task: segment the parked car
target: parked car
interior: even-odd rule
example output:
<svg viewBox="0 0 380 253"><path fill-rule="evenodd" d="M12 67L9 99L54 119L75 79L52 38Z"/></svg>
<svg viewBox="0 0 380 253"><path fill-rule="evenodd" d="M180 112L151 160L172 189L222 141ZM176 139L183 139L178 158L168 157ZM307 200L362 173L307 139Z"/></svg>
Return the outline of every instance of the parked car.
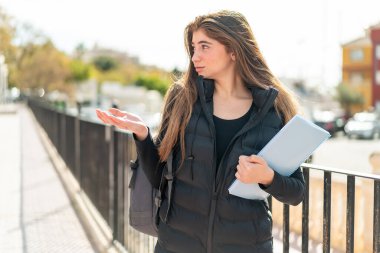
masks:
<svg viewBox="0 0 380 253"><path fill-rule="evenodd" d="M337 132L342 131L344 131L344 127L346 122L343 116L338 115L332 111L315 111L312 116L312 120L315 124L329 132L333 137Z"/></svg>
<svg viewBox="0 0 380 253"><path fill-rule="evenodd" d="M345 127L345 131L348 137L351 138L355 136L361 138L374 139L375 137L380 135L380 116L375 113L365 112L359 112L361 113L356 113L353 117L349 119Z"/></svg>

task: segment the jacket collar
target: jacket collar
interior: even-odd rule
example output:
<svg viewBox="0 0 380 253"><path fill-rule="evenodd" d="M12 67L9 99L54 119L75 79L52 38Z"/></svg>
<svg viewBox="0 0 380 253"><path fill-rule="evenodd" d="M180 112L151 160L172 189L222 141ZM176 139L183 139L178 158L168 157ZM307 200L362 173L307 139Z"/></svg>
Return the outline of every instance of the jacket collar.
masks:
<svg viewBox="0 0 380 253"><path fill-rule="evenodd" d="M207 79L202 76L198 76L196 81L198 90L198 95L199 93L200 98L208 103L212 101L215 88L214 80L212 79ZM251 91L254 105L258 108L262 108L270 92L270 89L276 89L272 87L268 89L264 89L260 87L252 85L249 85L248 88Z"/></svg>

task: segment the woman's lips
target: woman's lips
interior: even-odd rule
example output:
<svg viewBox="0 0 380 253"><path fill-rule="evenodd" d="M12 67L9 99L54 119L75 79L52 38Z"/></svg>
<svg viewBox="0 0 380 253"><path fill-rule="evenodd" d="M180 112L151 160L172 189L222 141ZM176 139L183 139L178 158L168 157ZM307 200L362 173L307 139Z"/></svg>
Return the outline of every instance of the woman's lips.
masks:
<svg viewBox="0 0 380 253"><path fill-rule="evenodd" d="M195 67L195 70L198 72L202 71L204 68L205 67Z"/></svg>

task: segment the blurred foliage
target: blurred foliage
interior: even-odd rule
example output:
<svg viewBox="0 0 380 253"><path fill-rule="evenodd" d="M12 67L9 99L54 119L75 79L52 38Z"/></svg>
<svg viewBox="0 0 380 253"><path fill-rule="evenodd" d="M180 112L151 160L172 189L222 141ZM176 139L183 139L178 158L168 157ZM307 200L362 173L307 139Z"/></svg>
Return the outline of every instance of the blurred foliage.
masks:
<svg viewBox="0 0 380 253"><path fill-rule="evenodd" d="M341 105L344 109L346 113L346 115L351 116L351 107L357 105L361 105L364 103L364 99L362 95L356 92L351 88L348 85L341 83L336 88L337 93L336 98L337 100Z"/></svg>
<svg viewBox="0 0 380 253"><path fill-rule="evenodd" d="M183 71L182 73L179 69L175 67L172 71L171 73L174 80L178 80L182 77L183 73Z"/></svg>
<svg viewBox="0 0 380 253"><path fill-rule="evenodd" d="M66 92L69 92L68 82L72 76L70 68L70 59L66 55L55 48L52 42L49 41L42 45L29 45L20 59L18 63L18 71L16 80L20 88L42 88L47 91L58 90Z"/></svg>
<svg viewBox="0 0 380 253"><path fill-rule="evenodd" d="M106 56L99 56L95 58L92 63L93 63L97 70L102 71L100 72L105 72L117 69L119 64L114 58Z"/></svg>
<svg viewBox="0 0 380 253"><path fill-rule="evenodd" d="M85 43L79 43L75 48L73 57L76 59L81 60L83 56L87 49L86 48L84 44Z"/></svg>
<svg viewBox="0 0 380 253"><path fill-rule="evenodd" d="M156 74L149 73L145 73L140 75L136 78L135 83L137 86L141 86L145 87L150 90L156 90L158 91L164 96L169 87L171 82L167 76L161 77Z"/></svg>
<svg viewBox="0 0 380 253"><path fill-rule="evenodd" d="M141 66L136 65L132 64L127 64L129 65L124 65L118 70L122 73L123 79L123 83L128 85L129 84L133 84L141 71Z"/></svg>
<svg viewBox="0 0 380 253"><path fill-rule="evenodd" d="M90 65L86 64L82 61L77 59L75 59L71 61L69 67L70 67L71 75L71 79L76 82L80 82L89 79L90 75L91 67Z"/></svg>
<svg viewBox="0 0 380 253"><path fill-rule="evenodd" d="M1 40L0 47L0 51L5 57L7 61L9 61L13 59L15 59L16 53L16 48L12 43L13 38L15 34L15 30L10 24L10 17L9 17L3 12L1 8L0 9L0 42Z"/></svg>
<svg viewBox="0 0 380 253"><path fill-rule="evenodd" d="M0 8L0 42L1 40L0 47L0 54L4 55L5 57L5 61L8 66L9 70L9 83L11 87L14 86L14 71L16 68L15 64L16 62L17 51L17 47L13 45L13 39L16 33L15 29L11 24L11 18Z"/></svg>
<svg viewBox="0 0 380 253"><path fill-rule="evenodd" d="M111 70L104 72L100 71L95 67L93 67L91 72L91 76L93 77L101 84L107 81L114 82L125 83L125 79L123 74L119 71L121 70Z"/></svg>

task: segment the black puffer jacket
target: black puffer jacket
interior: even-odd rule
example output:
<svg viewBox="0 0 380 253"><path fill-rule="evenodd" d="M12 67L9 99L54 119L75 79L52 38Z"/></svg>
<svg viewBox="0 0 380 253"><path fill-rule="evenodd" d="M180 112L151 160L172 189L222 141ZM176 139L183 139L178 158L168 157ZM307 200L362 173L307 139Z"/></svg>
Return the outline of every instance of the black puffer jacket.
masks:
<svg viewBox="0 0 380 253"><path fill-rule="evenodd" d="M249 200L228 194L228 188L235 179L235 174L239 156L257 154L278 131L283 126L283 122L274 109L273 103L277 93L274 89L265 90L255 87L250 87L253 96L254 108L248 122L231 141L220 163L219 168L216 168L215 130L212 117L213 113L213 103L214 81L200 78L196 81L199 97L194 107L191 119L186 129L186 159L181 168L177 168L180 160L180 152L178 148L173 149L173 167L177 172L174 180L172 200L169 208L168 199L164 199L160 211L160 219L158 235L158 242L155 249L155 253L255 253L269 253L273 251L272 238L272 219L266 200ZM302 201L305 187L302 173L300 168L288 178L275 173L273 183L265 189L260 185L263 189L282 202L293 205L297 205ZM136 141L138 155L141 163L152 183L157 184L161 173L158 164L157 149L150 135L145 141ZM264 115L263 120L257 120L258 112L263 108L265 103L270 103L269 109Z"/></svg>

